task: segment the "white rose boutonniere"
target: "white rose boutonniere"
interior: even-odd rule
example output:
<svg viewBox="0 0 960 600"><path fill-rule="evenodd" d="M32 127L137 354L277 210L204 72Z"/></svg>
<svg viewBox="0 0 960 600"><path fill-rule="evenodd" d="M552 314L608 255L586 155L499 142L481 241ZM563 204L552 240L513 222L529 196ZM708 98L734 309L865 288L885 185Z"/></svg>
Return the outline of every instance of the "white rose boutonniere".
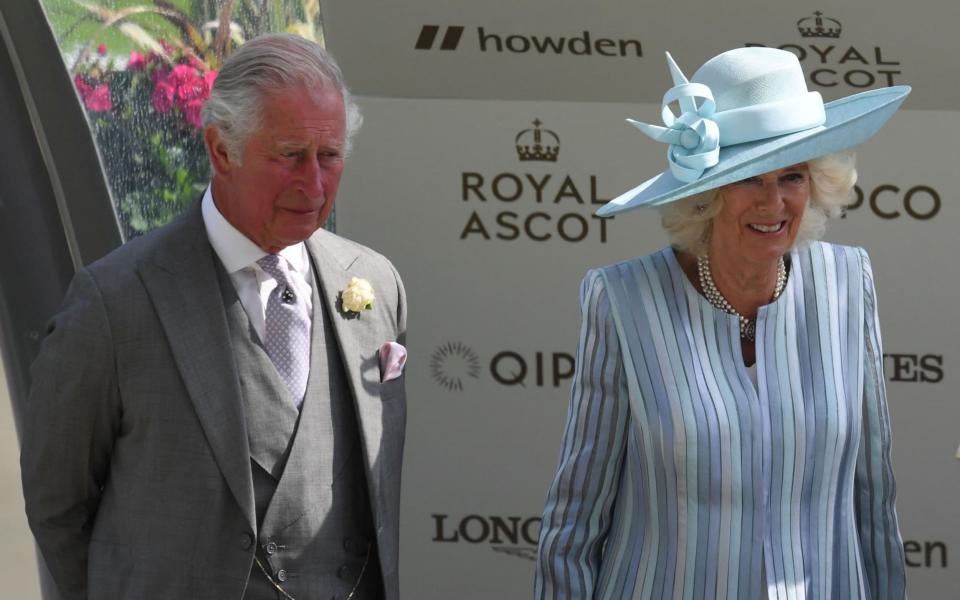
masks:
<svg viewBox="0 0 960 600"><path fill-rule="evenodd" d="M356 313L366 310L372 310L375 297L373 288L369 281L361 278L353 277L345 288L341 291L341 302L342 308L345 312Z"/></svg>

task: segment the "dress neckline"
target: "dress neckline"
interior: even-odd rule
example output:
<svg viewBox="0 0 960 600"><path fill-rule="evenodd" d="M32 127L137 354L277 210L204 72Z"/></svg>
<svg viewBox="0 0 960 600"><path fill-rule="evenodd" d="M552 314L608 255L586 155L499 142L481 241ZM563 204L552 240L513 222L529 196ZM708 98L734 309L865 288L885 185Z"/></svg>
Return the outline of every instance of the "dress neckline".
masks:
<svg viewBox="0 0 960 600"><path fill-rule="evenodd" d="M734 339L741 340L738 317L714 306L693 284L682 267L676 255L676 250L671 246L667 246L661 251L673 276L681 279L686 298L680 297L675 299L680 302L695 298L701 312L709 312L717 319L725 319ZM794 275L798 265L798 257L796 247L789 252L791 266L784 289L780 296L772 302L759 307L757 313L757 329L759 333L761 322L766 320L767 313L771 310L778 310L785 306L788 299L793 293L793 284L798 279ZM762 357L763 339L757 334L754 344L754 364L746 366L742 343L731 344L733 353L741 378L746 381L751 381L748 369L757 368L759 373L758 365ZM752 391L759 393L758 386L751 386Z"/></svg>
<svg viewBox="0 0 960 600"><path fill-rule="evenodd" d="M720 309L713 305L692 283L685 272L676 255L676 250L670 245L661 250L674 276L680 277L683 282L683 288L687 296L696 297L702 307L707 306L712 311L717 314L729 316L736 320L736 316ZM775 300L758 308L757 317L758 322L768 310L774 307L778 307L785 302L787 297L792 294L792 284L794 280L793 274L798 264L796 247L788 253L790 266L783 291Z"/></svg>

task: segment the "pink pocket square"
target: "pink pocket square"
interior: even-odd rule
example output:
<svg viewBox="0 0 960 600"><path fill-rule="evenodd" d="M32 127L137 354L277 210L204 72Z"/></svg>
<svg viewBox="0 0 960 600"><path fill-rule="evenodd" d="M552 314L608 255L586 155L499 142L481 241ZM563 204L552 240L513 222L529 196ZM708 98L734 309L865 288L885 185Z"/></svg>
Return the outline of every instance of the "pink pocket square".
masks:
<svg viewBox="0 0 960 600"><path fill-rule="evenodd" d="M398 378L402 374L407 356L407 352L404 346L395 342L386 342L380 347L379 354L379 358L382 383Z"/></svg>

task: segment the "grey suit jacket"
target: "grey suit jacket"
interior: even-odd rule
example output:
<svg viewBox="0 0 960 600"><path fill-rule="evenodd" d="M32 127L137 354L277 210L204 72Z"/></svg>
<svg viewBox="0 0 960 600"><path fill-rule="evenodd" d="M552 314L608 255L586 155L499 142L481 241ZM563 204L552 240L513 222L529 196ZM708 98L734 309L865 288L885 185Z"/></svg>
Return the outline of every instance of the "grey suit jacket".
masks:
<svg viewBox="0 0 960 600"><path fill-rule="evenodd" d="M28 520L52 575L65 598L206 598L220 600L241 597L253 563L256 526L249 452L237 370L228 343L228 330L216 270L222 268L209 244L198 205L172 224L129 243L77 273L32 368L32 384L23 434L21 464ZM329 311L357 411L373 517L387 599L398 598L398 522L401 462L405 421L404 377L381 384L377 351L384 341L404 342L406 311L402 281L386 257L322 230L307 241L322 286L319 291ZM377 296L372 310L350 319L339 310L338 295L353 276L369 279Z"/></svg>

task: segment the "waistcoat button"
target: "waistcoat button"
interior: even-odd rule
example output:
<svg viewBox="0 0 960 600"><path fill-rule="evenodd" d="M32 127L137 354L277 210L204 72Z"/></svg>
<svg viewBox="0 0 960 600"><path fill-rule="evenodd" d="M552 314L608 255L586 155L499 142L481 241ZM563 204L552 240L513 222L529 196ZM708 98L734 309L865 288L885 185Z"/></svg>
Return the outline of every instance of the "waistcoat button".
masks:
<svg viewBox="0 0 960 600"><path fill-rule="evenodd" d="M282 582L286 581L287 577L287 572L283 569L279 569L281 570L277 571L276 577L278 581Z"/></svg>
<svg viewBox="0 0 960 600"><path fill-rule="evenodd" d="M277 543L270 541L265 545L264 550L268 555L272 555L276 553L278 549Z"/></svg>

